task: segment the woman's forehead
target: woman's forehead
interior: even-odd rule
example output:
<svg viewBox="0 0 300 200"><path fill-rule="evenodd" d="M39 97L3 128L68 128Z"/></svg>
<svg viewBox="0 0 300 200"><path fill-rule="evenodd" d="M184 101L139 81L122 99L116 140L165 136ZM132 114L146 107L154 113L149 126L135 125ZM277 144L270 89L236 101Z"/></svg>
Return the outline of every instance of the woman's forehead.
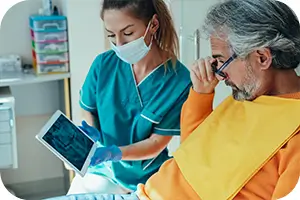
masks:
<svg viewBox="0 0 300 200"><path fill-rule="evenodd" d="M130 26L134 25L135 26L139 26L139 24L143 24L143 22L129 14L128 11L122 10L118 10L113 9L109 10L106 10L103 15L103 19L105 26L106 29L113 31L119 31L130 25Z"/></svg>

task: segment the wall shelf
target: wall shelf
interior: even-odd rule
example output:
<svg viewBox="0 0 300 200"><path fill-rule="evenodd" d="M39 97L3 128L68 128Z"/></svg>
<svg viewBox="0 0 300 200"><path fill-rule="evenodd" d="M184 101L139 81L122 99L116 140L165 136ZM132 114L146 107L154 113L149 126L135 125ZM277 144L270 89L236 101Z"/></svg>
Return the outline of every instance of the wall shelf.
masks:
<svg viewBox="0 0 300 200"><path fill-rule="evenodd" d="M0 87L10 86L19 85L30 84L34 84L39 83L52 81L61 80L68 78L70 78L71 74L69 73L62 73L64 74L59 74L43 75L39 75L39 76L32 74L21 74L18 76L11 76L3 74L0 74Z"/></svg>

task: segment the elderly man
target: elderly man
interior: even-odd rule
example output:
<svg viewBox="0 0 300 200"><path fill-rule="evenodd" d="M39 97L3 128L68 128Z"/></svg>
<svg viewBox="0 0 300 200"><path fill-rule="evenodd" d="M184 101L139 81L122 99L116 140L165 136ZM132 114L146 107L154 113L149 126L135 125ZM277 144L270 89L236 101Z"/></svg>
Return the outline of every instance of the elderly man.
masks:
<svg viewBox="0 0 300 200"><path fill-rule="evenodd" d="M299 116L300 108L300 79L293 70L300 64L300 28L298 19L288 6L278 1L270 0L228 0L213 7L208 14L205 23L205 30L210 38L213 58L202 59L196 62L191 69L191 77L193 84L188 98L183 107L181 119L181 145L175 153L173 158L163 164L158 172L151 177L145 185L139 185L137 191L130 195L105 196L93 194L80 196L69 196L75 199L87 197L98 199L110 199L171 200L242 200L246 199L257 200L264 199L268 200L281 198L289 194L296 185L300 175L300 120ZM214 95L214 89L219 80L224 80L226 84L232 88L232 94L213 111L212 106Z"/></svg>

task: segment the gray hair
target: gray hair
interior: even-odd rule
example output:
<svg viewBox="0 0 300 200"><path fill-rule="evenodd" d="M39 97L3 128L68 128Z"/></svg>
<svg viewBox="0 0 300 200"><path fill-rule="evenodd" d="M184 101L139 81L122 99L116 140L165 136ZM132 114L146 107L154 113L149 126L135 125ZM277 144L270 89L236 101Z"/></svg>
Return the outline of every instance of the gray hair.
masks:
<svg viewBox="0 0 300 200"><path fill-rule="evenodd" d="M264 48L269 48L273 57L272 66L278 69L294 69L300 64L300 26L296 15L287 5L279 1L273 0L228 0L217 4L211 8L206 17L203 31L209 35L213 35L225 39L229 44L233 52L243 59L247 57L253 51Z"/></svg>

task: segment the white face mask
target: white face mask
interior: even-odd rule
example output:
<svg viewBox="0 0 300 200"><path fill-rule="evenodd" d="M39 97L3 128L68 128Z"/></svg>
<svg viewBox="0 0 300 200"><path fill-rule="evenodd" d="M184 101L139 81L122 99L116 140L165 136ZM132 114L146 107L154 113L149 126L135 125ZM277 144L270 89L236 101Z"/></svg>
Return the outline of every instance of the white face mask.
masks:
<svg viewBox="0 0 300 200"><path fill-rule="evenodd" d="M124 45L120 46L118 46L114 45L111 41L111 47L119 58L126 62L130 64L135 64L145 57L147 55L151 48L153 38L152 36L150 44L151 45L147 46L144 39L146 35L148 32L150 25L150 23L149 23L144 35L144 36L141 37Z"/></svg>

